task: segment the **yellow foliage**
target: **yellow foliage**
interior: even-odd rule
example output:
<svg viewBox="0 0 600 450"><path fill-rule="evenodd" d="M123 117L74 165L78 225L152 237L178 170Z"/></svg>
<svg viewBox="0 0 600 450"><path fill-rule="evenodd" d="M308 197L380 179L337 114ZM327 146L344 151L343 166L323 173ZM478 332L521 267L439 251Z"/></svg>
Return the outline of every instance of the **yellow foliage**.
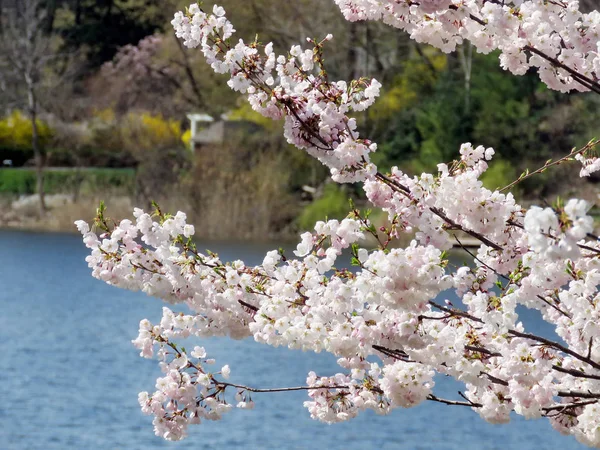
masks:
<svg viewBox="0 0 600 450"><path fill-rule="evenodd" d="M400 80L400 84L392 87L380 97L376 103L369 111L369 117L374 120L388 119L397 112L408 108L414 103L417 98L417 92L411 89L407 80L404 78Z"/></svg>
<svg viewBox="0 0 600 450"><path fill-rule="evenodd" d="M182 134L181 125L178 121L164 118L160 115L155 116L148 113L129 113L125 117L121 125L121 130L124 141L127 147L133 150L153 150L180 147L181 145Z"/></svg>
<svg viewBox="0 0 600 450"><path fill-rule="evenodd" d="M279 128L280 124L274 121L263 116L257 112L253 110L249 103L243 102L241 106L231 111L228 115L228 120L242 120L251 122L256 124L264 128L269 130L273 130Z"/></svg>
<svg viewBox="0 0 600 450"><path fill-rule="evenodd" d="M145 112L131 112L123 116L118 116L111 108L95 111L94 120L90 123L92 136L93 146L119 152L126 151L139 157L143 157L144 152L170 150L182 147L182 135L181 124L176 120L166 119L161 115L155 115Z"/></svg>
<svg viewBox="0 0 600 450"><path fill-rule="evenodd" d="M187 148L190 148L192 136L191 129L189 129L185 132L184 132L181 138L181 140Z"/></svg>
<svg viewBox="0 0 600 450"><path fill-rule="evenodd" d="M403 71L403 76L408 79L409 83L418 89L429 88L433 87L436 83L438 78L438 74L445 70L447 65L447 55L438 50L431 47L424 47L422 50L422 55L415 55L408 60Z"/></svg>
<svg viewBox="0 0 600 450"><path fill-rule="evenodd" d="M111 108L104 108L106 109L99 110L95 110L94 113L94 118L101 122L106 123L114 122L116 117L114 110Z"/></svg>
<svg viewBox="0 0 600 450"><path fill-rule="evenodd" d="M32 149L32 139L33 129L31 121L26 115L19 111L15 111L10 115L0 120L0 145L10 147L25 149ZM53 136L53 131L46 123L39 119L36 120L40 145L43 149L49 143Z"/></svg>
<svg viewBox="0 0 600 450"><path fill-rule="evenodd" d="M171 119L165 119L160 115L154 116L147 113L142 113L139 117L145 130L154 141L160 142L174 137L181 138L182 134L181 129L181 125L178 121Z"/></svg>

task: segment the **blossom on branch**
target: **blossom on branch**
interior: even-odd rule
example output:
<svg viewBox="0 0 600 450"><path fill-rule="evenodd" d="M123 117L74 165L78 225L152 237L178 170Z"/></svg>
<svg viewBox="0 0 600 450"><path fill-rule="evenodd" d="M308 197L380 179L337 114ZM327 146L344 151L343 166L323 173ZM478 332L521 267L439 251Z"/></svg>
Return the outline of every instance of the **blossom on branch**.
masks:
<svg viewBox="0 0 600 450"><path fill-rule="evenodd" d="M334 0L347 20L380 20L389 25L407 31L415 41L429 44L446 52L453 51L467 39L482 53L500 50L500 63L503 68L517 75L523 75L530 68L537 68L541 80L551 88L565 93L571 90L600 92L600 49L599 44L600 22L600 12L596 11L585 14L579 11L579 2L575 0L519 0L505 1L483 0L428 0L412 1L390 0Z"/></svg>
<svg viewBox="0 0 600 450"><path fill-rule="evenodd" d="M183 439L188 425L219 418L234 407L253 408L252 393L306 390L310 399L304 403L313 418L329 423L349 420L368 408L381 413L430 401L471 408L489 423L508 423L512 411L530 419L546 417L560 433L571 434L583 443L600 448L600 325L600 248L586 202L575 200L549 208L523 209L509 192L486 190L480 179L495 151L467 143L461 146L459 160L438 166L438 173L411 177L394 167L389 174L379 173L369 158L377 145L359 136L351 113L372 105L381 87L375 80L329 81L321 61L324 41L310 41L312 48L292 47L287 55L276 55L272 44L232 42L234 28L217 5L209 15L193 4L186 13L177 13L172 25L186 46L199 47L216 72L230 74L230 87L246 95L253 108L268 118L285 120L286 139L326 164L337 182L362 182L369 201L389 214L390 226L377 231L367 216L355 209L342 221L317 222L313 231L303 234L293 257L272 250L260 266L250 267L240 260L225 264L215 253L200 254L193 243L194 230L183 213L134 210L134 219L111 223L101 206L95 224L99 235L83 222L76 223L91 253L87 260L94 276L116 286L145 292L170 304L184 303L192 313L179 314L166 307L159 325L142 320L135 344L143 357L157 356L165 376L158 379L155 394L139 394L143 412L154 415L155 432L167 439ZM576 2L516 1L510 3L477 0L365 1L337 0L349 20L380 19L411 32L412 37L451 50L466 37L486 52L499 47L505 63L517 73L536 65L544 82L561 90L593 88L561 66L535 52L567 61L575 72L595 77L598 14L581 15ZM229 383L229 365L212 373L203 347L188 353L174 341L189 337L227 336L238 340L251 336L259 343L336 355L341 371L332 375L308 373L306 387L262 389ZM453 238L461 246L457 230L482 243L472 256L476 266L452 267L446 255ZM527 332L516 311L518 305L538 310L562 340L555 341ZM442 399L435 394L434 373L450 376L466 385L461 399ZM518 178L514 183L578 156L586 161L597 141ZM407 248L392 248L391 243L403 233L415 233ZM437 301L453 289L461 301L456 305ZM353 271L338 263L344 251L352 253ZM370 235L378 242L377 248L369 249L364 237ZM558 52L553 46L557 35L565 43Z"/></svg>

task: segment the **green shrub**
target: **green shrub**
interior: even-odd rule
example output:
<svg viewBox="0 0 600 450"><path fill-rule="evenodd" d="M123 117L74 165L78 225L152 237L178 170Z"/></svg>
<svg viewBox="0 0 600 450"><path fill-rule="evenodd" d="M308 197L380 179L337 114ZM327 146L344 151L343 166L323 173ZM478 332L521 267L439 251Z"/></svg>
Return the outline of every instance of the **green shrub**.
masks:
<svg viewBox="0 0 600 450"><path fill-rule="evenodd" d="M135 169L118 169L96 168L94 169L49 169L44 172L45 192L49 194L71 194L78 192L86 194L98 191L116 190L126 193L132 193L135 187ZM36 192L36 173L34 169L2 168L0 172L0 193L22 195L29 195Z"/></svg>
<svg viewBox="0 0 600 450"><path fill-rule="evenodd" d="M343 219L349 212L348 194L342 191L337 185L331 184L327 184L324 189L323 196L306 206L298 218L298 226L303 230L308 230L312 229L317 221L329 219Z"/></svg>
<svg viewBox="0 0 600 450"><path fill-rule="evenodd" d="M481 180L486 188L493 190L500 189L508 185L516 179L518 175L517 174L514 165L507 161L496 157L491 163L487 171L481 176ZM518 195L518 188L514 188L511 190L513 194Z"/></svg>
<svg viewBox="0 0 600 450"><path fill-rule="evenodd" d="M27 170L3 168L4 169L0 169L0 193L17 194L29 194L35 192L35 187L36 183L35 172L32 170Z"/></svg>

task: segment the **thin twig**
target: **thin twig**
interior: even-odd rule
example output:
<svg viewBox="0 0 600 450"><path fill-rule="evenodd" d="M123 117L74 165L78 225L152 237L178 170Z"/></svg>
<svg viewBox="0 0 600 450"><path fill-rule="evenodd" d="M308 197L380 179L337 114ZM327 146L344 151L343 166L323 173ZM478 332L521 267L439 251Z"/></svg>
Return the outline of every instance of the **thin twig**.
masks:
<svg viewBox="0 0 600 450"><path fill-rule="evenodd" d="M477 257L476 255L466 248L458 238L455 234L454 237L457 242L462 249L466 252L475 260L482 264L482 265L498 275L499 276L507 281L511 281L510 278L494 269L490 266Z"/></svg>
<svg viewBox="0 0 600 450"><path fill-rule="evenodd" d="M464 402L451 400L440 398L432 394L428 394L427 400L433 401L441 403L448 405L457 406L478 407L482 407L483 405L479 403L475 403L470 401Z"/></svg>
<svg viewBox="0 0 600 450"><path fill-rule="evenodd" d="M348 386L306 386L293 387L275 388L269 388L265 389L255 388L247 386L231 383L219 381L216 386L229 387L234 387L246 391L256 393L271 393L278 392L303 391L326 389L348 389Z"/></svg>
<svg viewBox="0 0 600 450"><path fill-rule="evenodd" d="M543 166L532 172L528 172L517 179L503 188L499 189L499 193L510 189L517 184L535 175L543 172L547 169L554 166L558 165L575 156L590 150L600 143L600 141L596 139L593 139L585 146L578 150L577 151L574 147L569 154L555 161L548 160Z"/></svg>
<svg viewBox="0 0 600 450"><path fill-rule="evenodd" d="M561 309L556 305L543 297L544 296L538 295L537 296L537 297L549 306L553 308L557 311L570 319L573 317L570 314L565 311Z"/></svg>

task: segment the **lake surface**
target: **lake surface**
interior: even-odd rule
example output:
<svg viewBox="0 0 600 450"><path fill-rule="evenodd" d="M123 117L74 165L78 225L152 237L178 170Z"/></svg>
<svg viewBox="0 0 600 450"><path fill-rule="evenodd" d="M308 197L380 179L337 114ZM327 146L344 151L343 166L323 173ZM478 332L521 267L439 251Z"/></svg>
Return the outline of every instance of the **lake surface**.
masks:
<svg viewBox="0 0 600 450"><path fill-rule="evenodd" d="M113 288L91 277L84 259L87 253L78 236L0 231L0 340L3 346L0 361L0 450L53 449L328 449L426 449L435 450L576 449L585 448L572 438L559 436L545 420L526 421L517 416L509 425L494 426L486 423L468 408L428 403L412 409L395 411L387 417L368 412L349 422L330 426L313 421L302 404L307 395L301 392L289 393L256 394L254 411L233 410L219 422L207 422L190 428L190 436L182 442L170 443L154 436L150 417L142 415L137 402L138 391L154 391L155 379L161 374L156 361L143 360L129 341L136 337L140 319L159 320L163 302L145 295ZM232 371L231 381L259 387L304 386L307 373L311 370L323 375L336 373L338 368L333 357L259 345L250 340L238 341L213 339L196 343L204 346L220 367L228 363ZM224 260L241 259L254 264L261 262L265 252L279 246L212 243L206 246L219 253ZM461 386L449 379L437 377L437 395L455 397ZM543 326L535 316L530 316L532 326Z"/></svg>

